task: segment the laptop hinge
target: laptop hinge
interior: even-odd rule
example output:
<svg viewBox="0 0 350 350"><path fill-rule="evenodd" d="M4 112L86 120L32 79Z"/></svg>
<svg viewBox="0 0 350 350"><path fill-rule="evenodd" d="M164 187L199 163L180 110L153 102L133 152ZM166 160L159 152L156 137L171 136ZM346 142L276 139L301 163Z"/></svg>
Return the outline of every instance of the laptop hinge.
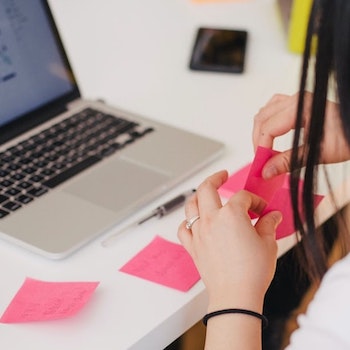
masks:
<svg viewBox="0 0 350 350"><path fill-rule="evenodd" d="M26 115L11 123L4 126L5 127L0 127L0 145L1 145L14 138L36 127L60 114L61 114L67 111L66 106L62 105L53 107L48 111L46 110L34 113L30 118Z"/></svg>

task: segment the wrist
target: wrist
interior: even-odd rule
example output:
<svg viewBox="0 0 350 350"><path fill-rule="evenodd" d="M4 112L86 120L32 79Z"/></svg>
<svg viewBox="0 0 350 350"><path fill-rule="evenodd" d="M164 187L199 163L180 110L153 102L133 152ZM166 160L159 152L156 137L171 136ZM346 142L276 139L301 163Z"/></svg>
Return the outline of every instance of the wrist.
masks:
<svg viewBox="0 0 350 350"><path fill-rule="evenodd" d="M265 328L268 326L268 319L261 313L256 312L248 309L228 308L230 309L222 309L215 311L209 313L204 316L202 321L205 326L207 326L207 324L208 320L214 317L231 314L240 314L259 319L262 323L262 327Z"/></svg>
<svg viewBox="0 0 350 350"><path fill-rule="evenodd" d="M261 313L263 309L264 299L264 294L253 292L250 293L248 292L239 293L235 292L221 294L209 295L209 299L207 311L209 313L217 310L231 308L239 308L251 310L255 312Z"/></svg>

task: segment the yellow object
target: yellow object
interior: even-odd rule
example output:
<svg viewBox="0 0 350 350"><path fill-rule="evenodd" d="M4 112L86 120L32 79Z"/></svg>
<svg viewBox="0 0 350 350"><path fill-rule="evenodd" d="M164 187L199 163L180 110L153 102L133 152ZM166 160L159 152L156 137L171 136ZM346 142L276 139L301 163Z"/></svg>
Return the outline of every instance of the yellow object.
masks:
<svg viewBox="0 0 350 350"><path fill-rule="evenodd" d="M287 35L288 43L288 49L293 52L297 53L301 53L304 51L304 47L307 28L309 15L311 10L312 0L278 0L278 2L284 24Z"/></svg>

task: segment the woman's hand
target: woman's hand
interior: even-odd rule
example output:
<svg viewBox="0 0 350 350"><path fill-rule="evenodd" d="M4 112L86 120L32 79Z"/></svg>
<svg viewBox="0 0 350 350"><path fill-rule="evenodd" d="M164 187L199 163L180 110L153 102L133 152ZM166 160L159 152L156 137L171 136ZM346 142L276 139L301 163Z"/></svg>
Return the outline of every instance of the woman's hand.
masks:
<svg viewBox="0 0 350 350"><path fill-rule="evenodd" d="M222 205L217 189L227 180L227 171L222 171L207 178L199 187L196 193L188 200L185 209L187 219L197 215L201 218L193 224L191 231L186 228L186 220L181 224L178 231L178 237L193 259L207 288L209 295L209 311L233 307L245 308L257 311L261 311L264 296L274 274L277 255L277 245L275 239L275 230L281 219L281 214L277 212L272 212L260 218L254 227L249 216L248 210L260 214L266 203L260 198L246 191L242 191L233 196L226 204Z"/></svg>
<svg viewBox="0 0 350 350"><path fill-rule="evenodd" d="M287 133L294 128L296 116L299 94L290 96L286 95L276 95L259 111L254 120L253 137L253 141L254 147L261 146L269 148L273 148L273 143L275 138ZM350 150L344 135L344 131L340 121L338 103L328 101L326 109L325 134L322 146L322 151L320 163L326 164L340 162L350 159ZM270 178L276 175L290 171L290 164L291 150L287 150L273 157L265 164L262 174L264 178ZM304 108L303 117L304 137L308 132L308 128L313 95L306 91L304 99ZM303 152L302 144L299 152Z"/></svg>

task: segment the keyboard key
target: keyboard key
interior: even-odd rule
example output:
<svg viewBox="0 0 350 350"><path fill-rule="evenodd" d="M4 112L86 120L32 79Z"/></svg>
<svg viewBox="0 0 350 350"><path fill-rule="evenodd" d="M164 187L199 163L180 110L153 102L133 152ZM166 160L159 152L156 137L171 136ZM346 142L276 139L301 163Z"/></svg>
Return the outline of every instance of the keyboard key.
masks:
<svg viewBox="0 0 350 350"><path fill-rule="evenodd" d="M28 167L24 169L24 172L30 175L31 174L35 173L37 169L33 167Z"/></svg>
<svg viewBox="0 0 350 350"><path fill-rule="evenodd" d="M22 190L15 187L12 187L10 188L4 192L10 196L14 196L20 193Z"/></svg>
<svg viewBox="0 0 350 350"><path fill-rule="evenodd" d="M11 210L9 211L14 211L20 208L22 206L19 203L11 201L10 201L6 203L2 206L6 209Z"/></svg>
<svg viewBox="0 0 350 350"><path fill-rule="evenodd" d="M16 201L23 203L21 204L26 204L32 201L34 199L31 197L23 194L19 196L16 199Z"/></svg>
<svg viewBox="0 0 350 350"><path fill-rule="evenodd" d="M29 181L36 183L37 182L41 182L44 178L43 176L37 175L33 175L33 176L29 178Z"/></svg>
<svg viewBox="0 0 350 350"><path fill-rule="evenodd" d="M48 192L49 191L45 188L43 187L39 187L37 188L33 188L27 191L27 193L35 197L38 197Z"/></svg>
<svg viewBox="0 0 350 350"><path fill-rule="evenodd" d="M19 182L18 187L19 187L23 189L27 189L31 187L32 185L30 182L24 181L20 183Z"/></svg>
<svg viewBox="0 0 350 350"><path fill-rule="evenodd" d="M9 212L2 209L0 209L0 219L1 219L8 215L9 213Z"/></svg>
<svg viewBox="0 0 350 350"><path fill-rule="evenodd" d="M13 163L11 164L9 164L7 168L8 169L11 171L16 171L22 168L21 167L19 164Z"/></svg>
<svg viewBox="0 0 350 350"><path fill-rule="evenodd" d="M4 195L0 195L0 203L1 203L9 199L10 198Z"/></svg>
<svg viewBox="0 0 350 350"><path fill-rule="evenodd" d="M19 181L25 178L25 175L21 173L18 173L14 174L11 178L16 181Z"/></svg>
<svg viewBox="0 0 350 350"><path fill-rule="evenodd" d="M46 176L50 176L54 174L55 172L54 170L50 169L43 169L41 172L42 175Z"/></svg>
<svg viewBox="0 0 350 350"><path fill-rule="evenodd" d="M3 187L9 187L13 185L14 183L12 181L8 180L5 180L1 182L0 185Z"/></svg>
<svg viewBox="0 0 350 350"><path fill-rule="evenodd" d="M4 178L5 177L9 174L9 172L5 170L2 170L1 168L0 173L0 177Z"/></svg>

